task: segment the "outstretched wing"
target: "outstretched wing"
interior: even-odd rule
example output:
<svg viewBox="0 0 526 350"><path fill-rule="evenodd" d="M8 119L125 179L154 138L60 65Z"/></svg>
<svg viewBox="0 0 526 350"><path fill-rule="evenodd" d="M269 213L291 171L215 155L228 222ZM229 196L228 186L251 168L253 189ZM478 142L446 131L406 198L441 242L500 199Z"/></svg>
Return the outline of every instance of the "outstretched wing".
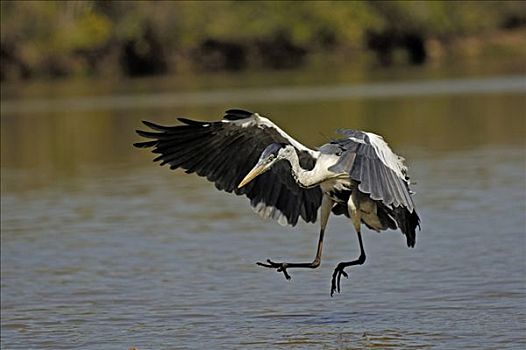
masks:
<svg viewBox="0 0 526 350"><path fill-rule="evenodd" d="M395 220L397 225L406 237L408 246L412 248L415 244L416 236L415 228L419 226L420 220L416 212L409 187L409 178L407 174L407 167L403 164L403 159L393 152L381 136L372 133L355 130L337 130L348 138L332 141L333 146L338 146L341 152L340 161L332 167L338 170L348 172L353 180L358 181L358 188L361 192L369 194L370 198L383 204L381 210L385 210L388 216Z"/></svg>
<svg viewBox="0 0 526 350"><path fill-rule="evenodd" d="M139 148L153 148L152 152L159 155L153 160L163 165L169 165L171 169L183 168L188 173L195 173L213 182L218 189L249 197L252 206L257 213L266 218L273 218L283 225L287 224L296 225L299 217L308 222L315 222L322 195L320 187L308 189L300 188L292 178L290 166L287 162L276 163L271 169L242 188L236 187L257 162L262 151L273 142L290 144L295 147L298 153L301 167L312 170L319 152L311 150L292 138L268 119L256 113L235 109L226 111L222 121L210 122L202 122L179 118L184 125L174 126L161 126L144 120L143 124L158 132L136 130L139 135L152 140L133 144Z"/></svg>

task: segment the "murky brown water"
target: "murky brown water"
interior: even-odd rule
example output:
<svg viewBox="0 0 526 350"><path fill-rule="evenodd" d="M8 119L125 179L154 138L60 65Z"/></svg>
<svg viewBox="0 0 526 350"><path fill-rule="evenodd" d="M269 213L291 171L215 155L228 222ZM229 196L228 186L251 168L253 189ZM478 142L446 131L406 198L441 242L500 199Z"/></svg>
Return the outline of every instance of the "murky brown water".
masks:
<svg viewBox="0 0 526 350"><path fill-rule="evenodd" d="M478 81L476 88L456 91L471 80L445 82L445 91L417 93L428 81L408 82L413 91L391 97L377 93L393 82L360 83L373 93L354 95L348 91L338 98L326 97L323 81L306 87L319 97L302 98L305 88L280 83L284 76L276 75L274 86L268 76L259 87L252 79L247 87L235 85L231 76L225 99L142 105L132 98L128 109L121 97L139 95L184 98L168 89L154 93L136 82L119 91L79 90L78 94L59 93L59 107L48 98L54 88L29 90L5 89L2 103L9 102L1 117L2 174L1 243L1 349L126 349L134 345L141 349L294 349L425 348L520 349L526 347L526 146L526 87L524 76L500 76ZM221 193L204 180L153 165L151 154L130 147L142 118L171 124L178 115L213 120L233 104L265 113L299 139L314 147L332 137L337 127L360 128L381 133L409 162L423 224L415 249L407 249L399 232L367 233L364 238L368 259L364 266L352 269L350 279L343 281L343 294L330 298L330 278L335 264L358 254L356 238L348 222L339 216L329 222L324 259L319 270L293 271L290 283L280 274L254 265L265 258L303 260L313 256L317 237L317 224L286 228L254 216L245 199ZM251 96L265 87L281 90L281 97L240 103L239 93ZM503 89L496 82L520 82L512 89ZM199 86L187 89L202 94ZM95 99L91 108L85 96Z"/></svg>

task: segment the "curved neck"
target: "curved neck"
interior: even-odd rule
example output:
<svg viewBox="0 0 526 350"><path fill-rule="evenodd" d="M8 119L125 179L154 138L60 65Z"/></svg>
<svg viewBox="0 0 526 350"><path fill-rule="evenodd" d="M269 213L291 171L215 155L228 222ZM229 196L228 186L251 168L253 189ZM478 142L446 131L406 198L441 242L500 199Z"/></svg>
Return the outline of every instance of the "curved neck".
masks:
<svg viewBox="0 0 526 350"><path fill-rule="evenodd" d="M295 181L300 187L307 188L317 185L317 181L314 178L314 169L311 171L306 170L301 167L299 162L299 158L296 151L295 151L285 158L291 165L292 175Z"/></svg>

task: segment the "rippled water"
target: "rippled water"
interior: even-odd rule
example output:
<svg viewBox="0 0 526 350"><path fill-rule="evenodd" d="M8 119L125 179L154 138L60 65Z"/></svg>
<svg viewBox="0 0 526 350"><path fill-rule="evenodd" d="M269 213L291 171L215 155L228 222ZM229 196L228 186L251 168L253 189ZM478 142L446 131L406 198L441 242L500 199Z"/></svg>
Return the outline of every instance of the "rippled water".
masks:
<svg viewBox="0 0 526 350"><path fill-rule="evenodd" d="M523 92L416 98L316 102L316 106L302 103L250 106L263 112L270 109L292 134L312 145L323 142L329 130L339 127L361 127L380 132L409 160L423 224L414 249L408 249L400 233L391 231L378 234L365 230L364 242L368 259L365 265L351 269L349 280L342 279L343 293L330 298L330 278L336 263L359 255L356 236L347 220L333 216L329 223L322 265L318 270L291 270L292 281L286 281L282 274L256 266L255 262L268 258L293 261L310 260L315 252L318 226L302 224L292 230L254 216L245 199L215 191L214 186L199 178L152 165L148 153L130 148L139 119L172 120L179 110L162 110L159 118L152 117L158 110L129 111L129 117L117 112L101 115L87 113L32 115L2 114L1 349L126 349L135 345L138 349L335 349L390 348L521 349L526 347L526 260L525 97ZM184 111L189 117L208 115L213 119L219 112L215 109L198 107ZM346 110L364 113L368 118L342 117ZM319 110L324 110L328 116L320 120Z"/></svg>

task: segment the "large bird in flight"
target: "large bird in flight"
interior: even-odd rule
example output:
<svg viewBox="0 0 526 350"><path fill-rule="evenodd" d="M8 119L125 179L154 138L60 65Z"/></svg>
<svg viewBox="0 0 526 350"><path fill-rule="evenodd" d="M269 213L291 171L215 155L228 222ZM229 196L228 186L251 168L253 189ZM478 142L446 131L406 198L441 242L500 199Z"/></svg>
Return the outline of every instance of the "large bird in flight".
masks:
<svg viewBox="0 0 526 350"><path fill-rule="evenodd" d="M320 265L325 230L330 213L349 217L357 234L361 254L356 260L340 262L333 272L331 283L331 296L340 290L340 276L348 277L345 269L351 266L364 264L366 257L361 234L362 224L375 231L398 229L405 235L408 247L414 247L416 236L415 231L420 222L409 187L409 178L402 158L395 154L381 137L373 133L356 130L341 129L337 131L342 137L313 150L301 144L268 119L256 113L238 109L229 109L221 121L205 122L179 118L182 125L174 126L163 126L143 121L152 131L136 131L139 135L150 140L133 144L139 148L150 148L158 156L153 160L174 169L181 168L190 173L205 177L221 190L247 196L253 209L264 218L271 218L283 225L295 226L300 218L309 223L320 222L319 240L313 262L276 262L269 259L257 265L275 269L290 280L289 268L316 268Z"/></svg>

